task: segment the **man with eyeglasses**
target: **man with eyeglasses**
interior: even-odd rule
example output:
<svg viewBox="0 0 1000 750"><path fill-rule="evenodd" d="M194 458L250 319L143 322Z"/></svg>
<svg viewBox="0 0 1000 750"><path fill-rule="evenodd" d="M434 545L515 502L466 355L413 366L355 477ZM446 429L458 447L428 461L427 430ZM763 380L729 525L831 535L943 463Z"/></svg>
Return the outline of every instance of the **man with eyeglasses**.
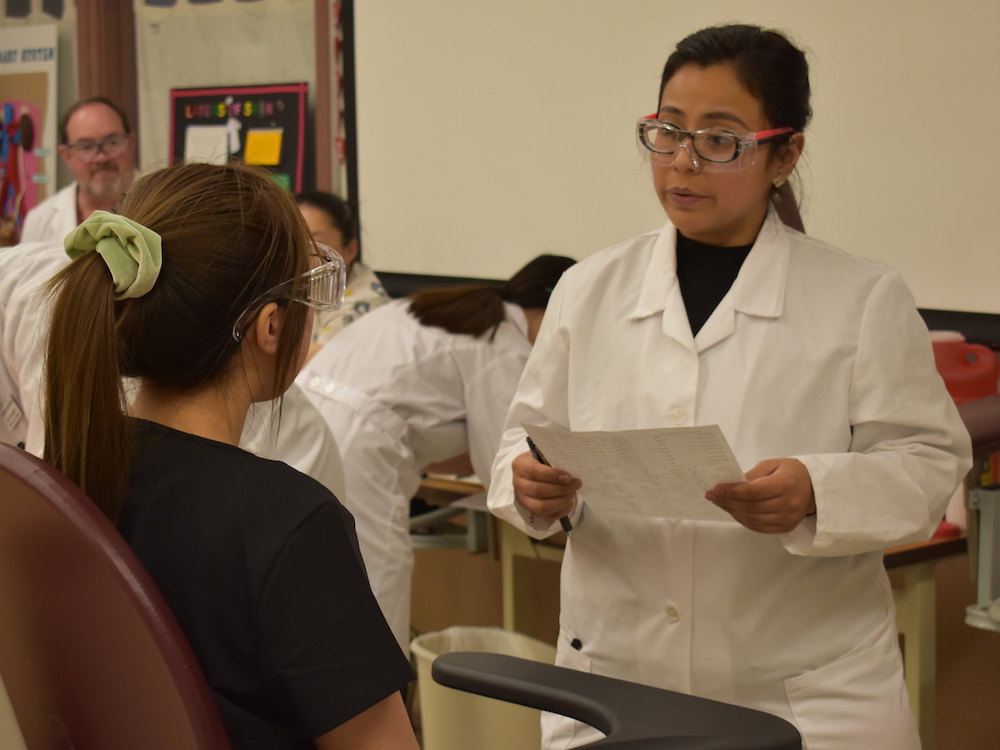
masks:
<svg viewBox="0 0 1000 750"><path fill-rule="evenodd" d="M36 206L26 217L21 237L22 242L37 241L62 243L64 237L95 210L112 210L133 181L135 174L134 156L135 145L127 117L119 107L105 97L93 97L76 102L64 114L59 125L59 156L74 175L74 182Z"/></svg>

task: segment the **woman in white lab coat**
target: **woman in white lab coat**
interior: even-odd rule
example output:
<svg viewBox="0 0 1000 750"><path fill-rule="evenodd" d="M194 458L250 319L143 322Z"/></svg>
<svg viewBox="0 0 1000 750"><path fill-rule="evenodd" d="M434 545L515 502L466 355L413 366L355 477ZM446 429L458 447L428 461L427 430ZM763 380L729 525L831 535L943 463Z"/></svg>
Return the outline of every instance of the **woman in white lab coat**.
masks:
<svg viewBox="0 0 1000 750"><path fill-rule="evenodd" d="M504 418L554 285L573 259L545 254L528 263L501 287L478 285L426 292L382 306L343 329L308 362L297 381L329 424L341 451L346 482L343 502L354 515L360 546L375 596L400 645L408 650L410 630L410 594L413 560L409 531L409 509L425 466L468 453L474 473L487 483L502 431Z"/></svg>
<svg viewBox="0 0 1000 750"><path fill-rule="evenodd" d="M919 744L905 693L890 587L881 561L885 546L928 538L971 461L968 436L934 366L929 340L910 294L898 274L878 264L856 259L781 224L768 199L790 176L805 142L802 132L810 116L808 72L803 54L782 35L746 25L704 29L681 42L664 67L657 113L637 122L640 142L651 157L654 187L669 220L664 228L595 254L566 274L555 293L512 405L488 500L494 512L538 538L560 530L556 519L568 514L573 524L562 569L558 664L770 711L797 724L808 750L915 750ZM583 431L719 424L745 473L746 481L706 488L706 498L730 514L731 520L718 522L629 517L589 507L586 487L566 472L539 464L525 450L524 422ZM542 723L547 748L573 747L598 735L573 720L548 715Z"/></svg>

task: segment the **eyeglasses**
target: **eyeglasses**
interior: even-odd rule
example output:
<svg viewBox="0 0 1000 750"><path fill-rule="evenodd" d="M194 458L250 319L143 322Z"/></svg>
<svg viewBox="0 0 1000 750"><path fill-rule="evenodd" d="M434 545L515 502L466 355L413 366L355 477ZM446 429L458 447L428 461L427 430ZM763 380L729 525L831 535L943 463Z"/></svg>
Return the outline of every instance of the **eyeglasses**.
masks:
<svg viewBox="0 0 1000 750"><path fill-rule="evenodd" d="M104 153L107 158L111 159L117 157L125 150L128 139L128 135L119 133L108 136L100 141L80 140L65 147L72 151L84 161L89 162L97 158L99 153Z"/></svg>
<svg viewBox="0 0 1000 750"><path fill-rule="evenodd" d="M637 124L637 136L639 143L656 156L652 157L654 163L661 166L669 166L673 164L676 153L680 147L684 147L695 167L716 171L741 169L755 164L756 146L779 140L796 131L790 127L776 128L743 135L728 130L711 128L687 131L672 123L660 120L654 114L638 119ZM704 166L698 159L704 160Z"/></svg>
<svg viewBox="0 0 1000 750"><path fill-rule="evenodd" d="M346 284L346 266L340 255L330 247L316 242L316 255L322 261L319 266L295 278L277 285L255 299L237 318L232 331L232 336L237 342L241 341L253 319L265 305L271 302L285 299L300 303L321 311L334 311L340 308L343 301Z"/></svg>

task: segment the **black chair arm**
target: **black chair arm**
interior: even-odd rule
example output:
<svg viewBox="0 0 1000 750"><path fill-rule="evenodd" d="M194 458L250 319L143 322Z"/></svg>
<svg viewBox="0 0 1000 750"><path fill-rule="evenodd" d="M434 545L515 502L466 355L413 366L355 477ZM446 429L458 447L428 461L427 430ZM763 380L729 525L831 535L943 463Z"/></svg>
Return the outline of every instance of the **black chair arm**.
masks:
<svg viewBox="0 0 1000 750"><path fill-rule="evenodd" d="M796 728L784 719L763 712L612 678L505 655L477 652L451 652L437 657L432 666L432 677L440 684L461 690L571 717L596 728L608 736L585 747L592 748L631 750L801 750L801 738Z"/></svg>

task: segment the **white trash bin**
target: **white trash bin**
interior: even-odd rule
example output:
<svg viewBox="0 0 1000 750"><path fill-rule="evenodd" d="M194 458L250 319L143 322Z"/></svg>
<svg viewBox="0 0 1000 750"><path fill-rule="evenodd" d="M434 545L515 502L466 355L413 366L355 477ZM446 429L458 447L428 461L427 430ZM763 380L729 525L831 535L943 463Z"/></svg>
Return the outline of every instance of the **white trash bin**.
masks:
<svg viewBox="0 0 1000 750"><path fill-rule="evenodd" d="M454 626L419 636L411 642L411 651L416 660L417 684L421 721L423 750L522 750L540 747L539 711L521 706L445 687L435 682L431 675L432 662L440 654L457 651L492 652L550 663L555 661L555 646L523 634L494 627Z"/></svg>

